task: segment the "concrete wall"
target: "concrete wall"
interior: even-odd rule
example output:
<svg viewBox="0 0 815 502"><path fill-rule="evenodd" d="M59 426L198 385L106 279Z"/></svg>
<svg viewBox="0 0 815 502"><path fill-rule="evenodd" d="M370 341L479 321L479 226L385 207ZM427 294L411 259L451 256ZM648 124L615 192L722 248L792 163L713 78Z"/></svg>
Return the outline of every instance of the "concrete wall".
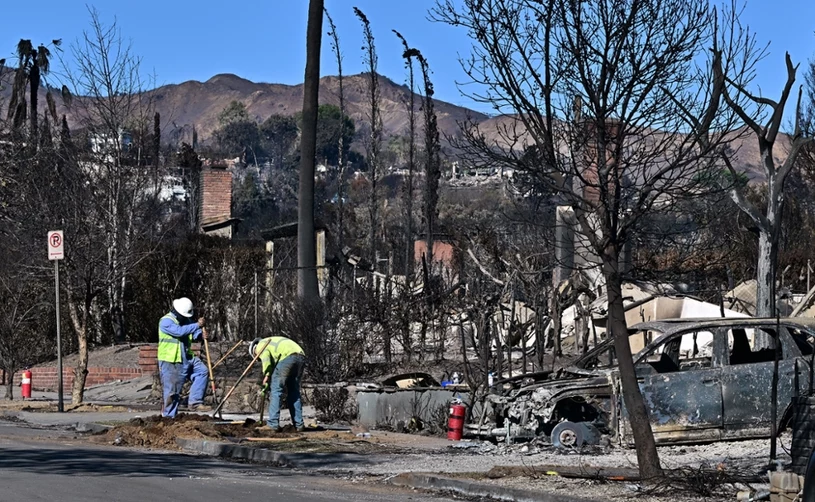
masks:
<svg viewBox="0 0 815 502"><path fill-rule="evenodd" d="M415 416L428 423L433 422L449 414L449 405L454 398L461 398L469 409L469 393L452 390L438 389L402 390L381 390L375 391L357 390L358 420L361 425L372 427L387 425L394 428L397 422L402 421L406 424Z"/></svg>

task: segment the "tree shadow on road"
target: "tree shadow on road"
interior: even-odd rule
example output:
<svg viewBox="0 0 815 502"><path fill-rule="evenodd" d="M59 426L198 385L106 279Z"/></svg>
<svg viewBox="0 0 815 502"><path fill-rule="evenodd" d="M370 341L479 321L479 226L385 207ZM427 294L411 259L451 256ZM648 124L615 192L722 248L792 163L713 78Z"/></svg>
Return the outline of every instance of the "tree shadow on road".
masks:
<svg viewBox="0 0 815 502"><path fill-rule="evenodd" d="M31 448L0 447L0 470L7 472L16 471L31 473L90 476L121 476L144 477L154 476L167 477L207 476L207 471L215 468L245 473L247 465L210 458L174 453L162 453L108 448L110 449L76 447L64 449L60 448L40 448L33 444ZM268 469L268 474L273 475L288 476L288 472Z"/></svg>

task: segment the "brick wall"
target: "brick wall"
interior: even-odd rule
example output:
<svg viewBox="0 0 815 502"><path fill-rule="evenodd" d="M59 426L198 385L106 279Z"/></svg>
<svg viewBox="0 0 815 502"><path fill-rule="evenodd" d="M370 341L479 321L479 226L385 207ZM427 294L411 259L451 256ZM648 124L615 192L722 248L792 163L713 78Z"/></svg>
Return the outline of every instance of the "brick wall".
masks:
<svg viewBox="0 0 815 502"><path fill-rule="evenodd" d="M214 168L201 170L201 176L200 221L205 224L214 220L229 218L231 214L232 178L232 173L224 169Z"/></svg>
<svg viewBox="0 0 815 502"><path fill-rule="evenodd" d="M86 379L86 388L119 380L129 380L154 374L158 371L157 358L157 344L139 346L138 368L114 367L110 368L100 367L89 367ZM31 369L33 390L56 390L58 382L56 367L36 367ZM70 389L74 376L74 367L63 367L63 389ZM22 371L14 374L14 385L19 387ZM200 356L200 347L192 347L196 356ZM4 374L0 369L0 381L5 382Z"/></svg>
<svg viewBox="0 0 815 502"><path fill-rule="evenodd" d="M157 344L140 346L138 363L141 370L144 375L148 375L156 373L158 371L157 358Z"/></svg>
<svg viewBox="0 0 815 502"><path fill-rule="evenodd" d="M433 246L433 262L439 263L448 268L452 268L454 256L454 247L449 243L441 241L434 241ZM427 242L424 240L418 240L414 242L414 259L417 264L421 263L422 256L427 253Z"/></svg>
<svg viewBox="0 0 815 502"><path fill-rule="evenodd" d="M143 376L141 368L103 368L93 367L88 369L88 374L86 378L86 388L118 380L130 380ZM58 373L56 367L41 367L39 368L31 368L32 376L32 386L34 390L56 390L58 385ZM69 368L63 367L63 389L70 389L73 382L74 374L74 368ZM14 375L14 385L19 387L22 372L19 372Z"/></svg>

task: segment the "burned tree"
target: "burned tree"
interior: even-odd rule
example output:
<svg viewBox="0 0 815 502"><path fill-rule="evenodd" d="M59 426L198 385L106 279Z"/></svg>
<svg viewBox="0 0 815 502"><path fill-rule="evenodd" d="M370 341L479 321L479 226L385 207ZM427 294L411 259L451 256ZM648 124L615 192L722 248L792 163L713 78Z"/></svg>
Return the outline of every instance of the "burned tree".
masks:
<svg viewBox="0 0 815 502"><path fill-rule="evenodd" d="M340 46L338 33L334 22L327 9L325 9L325 15L330 27L328 34L330 38L331 46L337 64L338 92L340 122L337 141L338 141L338 173L337 178L338 220L338 244L343 247L344 239L344 226L345 196L344 192L347 162L348 162L346 151L349 146L345 144L346 130L346 107L344 89L343 85L344 81L342 65L343 61L343 57Z"/></svg>
<svg viewBox="0 0 815 502"><path fill-rule="evenodd" d="M438 190L441 173L440 140L437 119L435 112L433 99L434 89L430 76L429 64L424 56L417 49L414 56L419 60L424 87L424 94L422 100L422 105L424 129L424 147L425 181L423 219L425 225L427 264L432 274L433 256L433 242L436 223L438 216Z"/></svg>
<svg viewBox="0 0 815 502"><path fill-rule="evenodd" d="M598 280L594 286L608 292L608 332L614 338L625 405L631 421L641 474L646 480L660 475L661 469L644 400L638 386L627 331L621 284L628 270L620 263L624 247L635 238L645 217L675 211L677 201L709 189L705 174L717 168L717 149L729 140L735 121L722 104L708 72L696 63L708 55L715 36L716 16L706 0L587 1L559 0L463 0L439 0L432 12L434 19L465 28L473 40L472 56L461 63L478 90L468 96L506 116L493 130L486 130L473 123L464 124L463 140L457 142L465 160L477 166L515 169L528 185L527 195L541 198L545 193L572 210L585 268L594 269ZM708 131L718 131L713 142L700 141Z"/></svg>
<svg viewBox="0 0 815 502"><path fill-rule="evenodd" d="M416 133L415 85L413 60L417 51L409 46L406 40L397 30L393 31L402 43L404 51L402 56L405 61L405 66L408 72L409 95L406 105L408 120L408 174L404 189L405 211L405 275L409 284L413 272L414 251L413 242L413 209L415 162L416 147L415 143Z"/></svg>
<svg viewBox="0 0 815 502"><path fill-rule="evenodd" d="M727 105L733 109L755 137L758 143L761 166L766 180L764 187L766 206L762 209L748 199L745 184L734 184L730 191L733 202L755 223L758 233L756 317L771 317L776 315L776 280L786 181L797 164L799 155L815 138L812 131L807 131L803 121L802 99L803 89L799 88L794 127L784 160L779 165L774 154L784 116L784 111L796 80L798 65L794 65L788 52L785 58L787 79L778 101L754 94L741 83L728 75L720 60L714 61L714 72L722 82L723 96ZM737 178L742 175L734 166L729 152L724 152L722 156L732 177ZM770 346L770 340L765 336L756 342L762 346ZM746 98L747 104L741 103L740 98Z"/></svg>
<svg viewBox="0 0 815 502"><path fill-rule="evenodd" d="M369 209L370 217L369 250L368 248L370 263L376 263L378 238L378 215L377 180L379 173L380 152L382 135L382 124L380 104L379 76L377 72L378 60L373 33L368 19L362 11L355 7L354 11L362 24L365 43L363 47L363 62L367 68L369 109L368 116L370 131L369 137L365 143L370 183L370 205Z"/></svg>

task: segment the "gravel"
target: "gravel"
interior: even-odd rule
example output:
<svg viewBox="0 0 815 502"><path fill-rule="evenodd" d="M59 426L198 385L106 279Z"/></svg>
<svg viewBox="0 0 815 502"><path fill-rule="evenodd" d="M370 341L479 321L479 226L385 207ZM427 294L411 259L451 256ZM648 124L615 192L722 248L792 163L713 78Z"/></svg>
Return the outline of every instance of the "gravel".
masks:
<svg viewBox="0 0 815 502"><path fill-rule="evenodd" d="M517 477L497 480L484 479L479 481L481 483L510 488L515 488L529 490L541 493L549 493L561 495L569 494L593 500L602 500L607 501L626 500L636 497L636 502L698 502L703 500L707 502L729 502L735 500L735 493L724 493L719 496L697 496L685 493L672 492L659 495L651 495L643 492L638 484L613 482L607 483L592 480L570 479L555 477Z"/></svg>
<svg viewBox="0 0 815 502"><path fill-rule="evenodd" d="M480 475L497 466L524 466L547 465L609 467L637 467L636 453L634 449L609 448L565 453L533 444L506 446L475 442L471 448L448 448L444 451L395 455L376 455L380 461L358 466L348 465L325 467L323 472L352 470L354 474L380 475L387 476L405 472L418 472L449 476L473 475L476 482L563 495L573 495L599 500L623 500L635 497L638 502L697 502L701 500L716 502L735 499L736 491L744 488L723 484L716 495L695 495L684 489L663 489L662 493L652 494L642 490L640 484L629 482L605 482L583 479L567 479L556 476L488 478ZM769 440L763 439L696 445L658 447L663 468L667 470L682 468L706 468L759 475L764 473L769 459ZM790 460L783 447L790 444L791 436L785 434L779 447L779 460L787 465ZM767 486L759 485L753 488L761 489ZM527 453L521 453L526 445Z"/></svg>
<svg viewBox="0 0 815 502"><path fill-rule="evenodd" d="M636 450L618 448L596 449L584 452L561 452L550 448L530 447L528 453L519 453L524 445L517 445L511 448L480 446L473 448L450 448L446 451L424 454L399 455L388 458L374 466L365 466L363 471L372 474L393 474L403 472L432 472L469 473L485 472L496 466L528 466L553 464L567 466L589 465L596 467L637 467ZM658 447L663 468L670 469L689 467L698 468L702 466L760 473L768 463L769 439L716 443L704 445L674 446ZM783 447L779 447L779 459L787 464L790 460ZM788 434L782 437L782 444L788 446L791 438ZM348 466L333 466L326 469L348 470Z"/></svg>

